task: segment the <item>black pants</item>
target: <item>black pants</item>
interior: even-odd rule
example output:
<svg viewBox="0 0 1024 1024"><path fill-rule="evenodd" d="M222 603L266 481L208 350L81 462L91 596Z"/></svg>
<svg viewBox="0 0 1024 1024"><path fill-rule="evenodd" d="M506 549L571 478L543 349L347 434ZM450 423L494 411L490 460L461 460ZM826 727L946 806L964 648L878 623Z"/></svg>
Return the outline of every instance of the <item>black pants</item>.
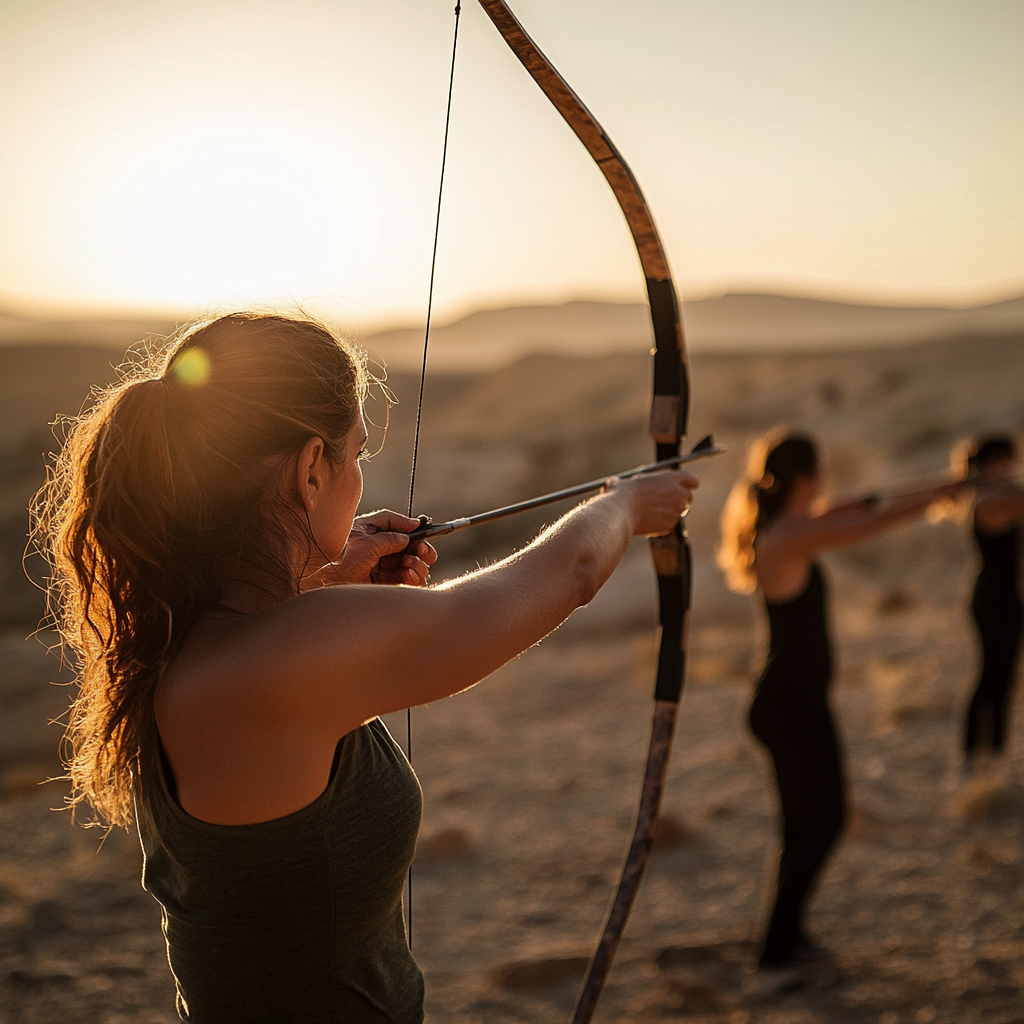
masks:
<svg viewBox="0 0 1024 1024"><path fill-rule="evenodd" d="M974 596L972 610L981 644L981 670L972 700L969 705L964 732L964 752L969 755L979 750L989 750L1000 754L1004 746L1010 696L1015 679L1022 632L1022 609L1015 594L989 593L979 587Z"/></svg>
<svg viewBox="0 0 1024 1024"><path fill-rule="evenodd" d="M838 738L827 701L823 696L806 699L802 696L768 697L761 689L751 707L749 721L754 734L772 756L782 815L782 846L774 903L762 943L761 964L765 966L787 962L806 937L802 926L806 905L819 873L843 829L846 818L845 781Z"/></svg>

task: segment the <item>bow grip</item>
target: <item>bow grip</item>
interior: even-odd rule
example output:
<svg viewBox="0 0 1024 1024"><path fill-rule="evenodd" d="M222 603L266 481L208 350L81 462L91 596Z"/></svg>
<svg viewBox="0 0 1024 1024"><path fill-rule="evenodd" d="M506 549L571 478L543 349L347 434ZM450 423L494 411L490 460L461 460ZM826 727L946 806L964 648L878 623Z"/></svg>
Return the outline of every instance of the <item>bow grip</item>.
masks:
<svg viewBox="0 0 1024 1024"><path fill-rule="evenodd" d="M651 538L650 545L658 582L661 634L655 693L655 700L676 702L680 699L685 673L685 644L691 598L692 557L684 524L681 520L675 530L666 536Z"/></svg>

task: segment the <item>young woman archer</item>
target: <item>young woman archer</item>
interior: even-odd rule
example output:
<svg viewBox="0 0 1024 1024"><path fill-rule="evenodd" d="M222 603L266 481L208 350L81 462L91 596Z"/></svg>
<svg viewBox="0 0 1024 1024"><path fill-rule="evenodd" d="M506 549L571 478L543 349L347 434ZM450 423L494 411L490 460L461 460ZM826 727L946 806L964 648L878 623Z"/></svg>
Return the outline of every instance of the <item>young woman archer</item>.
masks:
<svg viewBox="0 0 1024 1024"><path fill-rule="evenodd" d="M933 500L951 491L948 484L882 503L873 497L824 508L826 476L817 445L809 436L778 429L757 440L751 447L745 473L737 480L722 515L719 562L732 589L745 593L758 591L765 607L769 630L769 651L749 711L749 727L771 757L782 817L782 846L772 908L762 937L759 963L763 969L779 969L779 984L800 984L798 965L818 951L807 935L804 919L807 903L818 876L846 821L846 785L840 744L829 700L833 662L826 579L818 560L819 553L868 539L921 515Z"/></svg>
<svg viewBox="0 0 1024 1024"><path fill-rule="evenodd" d="M506 560L435 588L424 586L435 550L407 538L419 521L387 511L356 518L366 435L361 412L367 377L357 354L316 321L239 313L185 329L164 357L138 369L104 393L76 423L35 511L52 563L51 598L64 640L80 661L79 692L68 733L72 807L86 801L107 825L137 825L145 855L143 884L160 902L180 1017L198 1024L420 1024L424 983L406 942L400 897L419 827L421 798L416 776L378 717L469 688L549 633L599 590L635 535L667 534L689 506L697 480L677 470L611 484Z"/></svg>

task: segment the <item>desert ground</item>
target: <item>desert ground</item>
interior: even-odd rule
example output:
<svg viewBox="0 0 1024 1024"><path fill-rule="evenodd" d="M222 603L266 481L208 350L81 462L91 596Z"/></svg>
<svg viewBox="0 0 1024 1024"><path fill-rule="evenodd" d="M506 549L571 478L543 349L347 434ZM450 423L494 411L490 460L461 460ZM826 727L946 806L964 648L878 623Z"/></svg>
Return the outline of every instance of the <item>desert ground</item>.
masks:
<svg viewBox="0 0 1024 1024"><path fill-rule="evenodd" d="M761 624L749 600L728 593L712 563L717 515L750 436L778 422L813 430L829 448L834 492L842 496L943 473L955 439L984 428L1024 429L1024 337L1018 331L826 352L696 354L691 438L712 430L731 451L700 466L704 485L689 520L697 562L688 678L657 844L597 1017L603 1023L688 1021L721 1024L1011 1024L1024 1021L1024 722L1015 717L1010 753L999 773L967 787L958 782L956 744L977 657L965 607L975 563L961 523L923 523L827 559L839 662L834 697L845 740L854 812L848 835L823 878L810 921L815 937L833 953L802 991L767 997L752 990L753 946L775 852L776 813L764 758L745 730L744 715L762 646ZM466 694L413 712L412 755L425 795L424 827L413 879L413 946L426 974L430 1023L503 1024L566 1020L618 875L638 795L650 714L655 652L653 575L639 541L598 599L545 641ZM3 575L0 588L0 1020L1 1024L154 1023L176 1020L156 905L139 887L140 857L135 836L75 828L59 810L64 794L55 755L69 689L46 630L26 640L41 616L38 593L18 579L24 505L38 478L54 412L75 412L90 383L112 377L110 349L37 343L0 348ZM649 369L647 356L611 351L596 356L534 355L489 368L438 372L428 377L416 509L443 520L645 462L650 456L644 429ZM415 380L396 358L387 384L402 401L391 410L387 445L366 470L365 508L405 506ZM440 540L442 578L501 556L556 513L551 510ZM370 415L382 425L386 404L378 399ZM405 722L388 722L404 745Z"/></svg>

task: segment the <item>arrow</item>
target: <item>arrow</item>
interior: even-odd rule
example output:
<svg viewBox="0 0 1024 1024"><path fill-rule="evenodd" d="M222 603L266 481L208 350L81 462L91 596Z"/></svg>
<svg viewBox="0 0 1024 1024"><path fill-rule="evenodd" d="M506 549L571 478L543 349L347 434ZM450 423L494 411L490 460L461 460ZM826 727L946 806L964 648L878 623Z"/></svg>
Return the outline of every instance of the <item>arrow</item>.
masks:
<svg viewBox="0 0 1024 1024"><path fill-rule="evenodd" d="M426 520L422 526L409 534L410 542L438 537L479 525L502 519L515 514L601 489L610 479L625 480L646 474L679 466L723 453L727 450L724 446L714 444L712 436L708 434L689 452L630 469L624 472L607 476L514 504L468 517L432 525L427 517L420 517Z"/></svg>

